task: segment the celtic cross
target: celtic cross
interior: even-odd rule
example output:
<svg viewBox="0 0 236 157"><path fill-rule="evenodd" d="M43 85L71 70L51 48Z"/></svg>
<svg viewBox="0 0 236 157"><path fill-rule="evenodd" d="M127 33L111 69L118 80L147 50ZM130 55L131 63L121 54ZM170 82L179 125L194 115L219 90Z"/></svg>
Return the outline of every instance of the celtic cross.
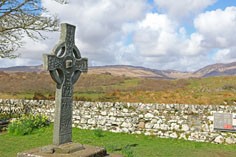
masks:
<svg viewBox="0 0 236 157"><path fill-rule="evenodd" d="M87 58L82 58L79 51L74 42L75 26L69 24L63 23L61 26L60 42L54 47L51 54L44 54L43 57L44 63L43 61L43 66L45 70L49 70L50 74L52 78L56 83L56 96L55 100L56 102L56 106L54 118L53 144L58 145L65 143L72 142L72 113L73 91L73 86L76 82L80 76L81 72L87 72L88 68L88 62Z"/></svg>

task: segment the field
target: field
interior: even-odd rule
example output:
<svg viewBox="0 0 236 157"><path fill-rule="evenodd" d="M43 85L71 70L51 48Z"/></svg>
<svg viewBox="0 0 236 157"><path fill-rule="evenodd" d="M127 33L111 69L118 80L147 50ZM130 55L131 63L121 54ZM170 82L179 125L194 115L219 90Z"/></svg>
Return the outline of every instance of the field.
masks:
<svg viewBox="0 0 236 157"><path fill-rule="evenodd" d="M125 155L127 157L152 157L156 156L167 157L185 156L198 157L230 157L235 156L236 150L236 145L219 145L208 143L202 143L172 139L163 139L152 136L136 135L131 135L123 133L101 132L98 134L96 129L95 131L89 130L82 130L77 128L73 128L73 141L85 144L93 145L97 146L104 147L109 151L107 152L112 152ZM52 134L53 126L51 126L34 131L32 135L18 136L11 136L6 133L0 134L0 153L1 157L15 157L17 153L22 151L27 150L38 147L51 144L52 142Z"/></svg>
<svg viewBox="0 0 236 157"><path fill-rule="evenodd" d="M84 101L108 101L112 102L116 101L131 102L156 103L169 103L192 104L200 104L205 105L209 104L218 105L232 105L236 104L236 76L223 76L219 77L197 78L172 80L156 79L134 78L123 76L114 76L108 73L102 74L86 74L82 75L74 87L74 99ZM108 151L131 157L141 157L166 156L170 157L181 156L206 157L228 157L235 156L236 150L236 145L219 145L208 143L203 143L173 139L163 139L153 136L148 136L122 133L100 132L97 130L82 130L77 128L73 128L73 141L79 143L105 147ZM29 99L46 99L53 100L55 97L54 91L56 86L47 72L37 73L25 73L21 72L15 73L8 73L0 72L0 98ZM11 157L16 156L16 153L25 150L51 144L52 142L52 124L48 127L39 129L34 131L33 134L24 136L11 136L6 133L0 133L0 156L7 157Z"/></svg>
<svg viewBox="0 0 236 157"><path fill-rule="evenodd" d="M226 76L202 78L183 79L173 80L156 79L134 78L124 76L114 76L109 73L102 74L83 74L74 86L74 100L89 101L108 101L112 102L116 101L131 102L156 103L169 103L192 104L199 104L206 105L210 104L215 105L231 105L236 104L236 76ZM54 98L55 84L47 72L35 73L37 72L27 73L23 72L9 73L0 72L0 98L7 99L7 98L20 99L48 99L53 100Z"/></svg>

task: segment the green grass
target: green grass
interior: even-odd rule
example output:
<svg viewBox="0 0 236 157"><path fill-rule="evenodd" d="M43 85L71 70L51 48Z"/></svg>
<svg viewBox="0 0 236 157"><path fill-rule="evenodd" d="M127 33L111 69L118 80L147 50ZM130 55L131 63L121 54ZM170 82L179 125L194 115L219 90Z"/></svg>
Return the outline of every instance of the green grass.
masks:
<svg viewBox="0 0 236 157"><path fill-rule="evenodd" d="M221 76L219 77L213 77L201 78L189 79L189 83L191 83L187 86L190 88L200 88L207 89L205 88L214 89L212 90L219 88L221 88L228 85L232 85L234 88L235 86L236 81L235 83L236 76Z"/></svg>
<svg viewBox="0 0 236 157"><path fill-rule="evenodd" d="M204 157L231 157L236 156L236 145L219 145L208 143L199 143L190 141L186 141L174 139L164 139L158 138L154 136L134 135L127 134L123 133L119 133L103 132L103 136L96 136L92 130L82 130L77 128L73 128L73 141L85 144L93 145L97 146L104 147L110 152L132 156L137 157L154 157L158 156L165 157ZM51 144L52 140L52 129L53 131L52 124L50 127L42 128L33 132L33 134L24 136L11 136L8 134L0 134L0 157L15 157L17 153L26 150L42 146Z"/></svg>
<svg viewBox="0 0 236 157"><path fill-rule="evenodd" d="M77 98L82 97L84 97L89 98L93 100L96 100L100 97L104 96L106 94L102 93L74 93L74 97L79 97Z"/></svg>
<svg viewBox="0 0 236 157"><path fill-rule="evenodd" d="M142 79L135 78L131 78L133 79L128 79L124 81L125 82L120 85L122 87L127 87L125 88L130 87L137 86L138 84L141 80Z"/></svg>
<svg viewBox="0 0 236 157"><path fill-rule="evenodd" d="M124 82L119 84L113 85L112 85L108 88L112 88L116 90L123 90L127 89L127 91L130 87L131 88L138 86L138 83L143 79L135 78L131 78L124 80Z"/></svg>
<svg viewBox="0 0 236 157"><path fill-rule="evenodd" d="M16 98L17 97L20 99L33 99L34 95L34 93L23 93L25 94L19 93L21 94L16 94Z"/></svg>

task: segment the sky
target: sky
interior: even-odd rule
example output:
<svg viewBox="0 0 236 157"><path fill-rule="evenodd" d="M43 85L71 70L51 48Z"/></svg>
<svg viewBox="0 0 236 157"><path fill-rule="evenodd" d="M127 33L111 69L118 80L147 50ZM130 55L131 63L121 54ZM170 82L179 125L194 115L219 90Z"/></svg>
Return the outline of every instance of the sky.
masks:
<svg viewBox="0 0 236 157"><path fill-rule="evenodd" d="M207 65L217 63L228 63L236 61L236 0L137 0L67 0L68 4L61 4L51 0L42 0L42 6L46 8L49 12L41 13L45 16L55 15L59 18L61 23L69 23L76 26L75 43L79 49L82 57L88 57L89 66L118 65L130 65L162 70L170 69L184 71L194 71ZM0 67L35 65L42 65L42 54L50 53L59 40L60 32L44 32L44 35L48 36L47 40L33 41L26 37L23 40L26 44L16 52L21 54L19 58L15 59L0 59Z"/></svg>

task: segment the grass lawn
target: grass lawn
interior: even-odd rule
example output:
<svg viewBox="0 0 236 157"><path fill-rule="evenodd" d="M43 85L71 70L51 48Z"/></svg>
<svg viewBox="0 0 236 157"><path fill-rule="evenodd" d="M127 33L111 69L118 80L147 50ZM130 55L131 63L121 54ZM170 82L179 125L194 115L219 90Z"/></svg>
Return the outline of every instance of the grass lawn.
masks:
<svg viewBox="0 0 236 157"><path fill-rule="evenodd" d="M94 145L107 148L108 152L112 152L120 154L124 154L125 156L142 157L158 157L156 156L165 157L202 157L232 157L236 156L236 145L219 145L207 143L199 143L195 142L172 139L162 139L151 136L137 135L133 135L122 133L101 132L88 130L82 130L77 128L73 128L73 141L78 142L84 144ZM17 153L29 149L51 144L52 142L52 134L53 126L51 126L34 131L33 134L24 136L11 136L6 133L0 134L0 157L15 157Z"/></svg>

